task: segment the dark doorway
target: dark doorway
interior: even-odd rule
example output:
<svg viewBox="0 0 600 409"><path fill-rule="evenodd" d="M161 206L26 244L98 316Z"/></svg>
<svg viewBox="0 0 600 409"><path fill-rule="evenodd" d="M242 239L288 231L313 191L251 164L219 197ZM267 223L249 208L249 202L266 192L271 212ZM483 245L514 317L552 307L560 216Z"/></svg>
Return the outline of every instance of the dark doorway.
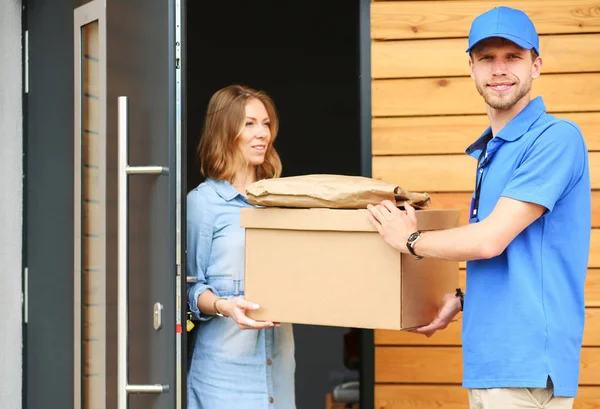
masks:
<svg viewBox="0 0 600 409"><path fill-rule="evenodd" d="M368 10L368 0L308 0L303 2L220 0L208 2L187 1L186 115L188 164L186 173L188 191L201 181L194 155L207 102L212 93L223 86L237 82L268 91L273 98L280 114L280 134L276 145L284 163L284 176L314 173L365 174L361 159L370 152L361 148L361 141L360 102L359 56L359 27L359 7ZM24 98L26 117L25 243L24 260L29 272L29 320L25 328L24 385L24 407L67 408L73 405L73 176L73 9L87 0L56 0L52 2L27 2L24 25L29 31L29 74L30 92ZM298 409L325 408L325 395L333 386L352 376L343 366L343 337L349 329L298 325L295 329L296 344Z"/></svg>
<svg viewBox="0 0 600 409"><path fill-rule="evenodd" d="M283 176L317 173L361 175L361 163L359 85L359 1L337 0L324 1L314 0L298 2L228 0L207 2L189 1L187 8L187 68L187 189L193 189L201 180L195 153L207 104L212 93L229 84L238 83L267 91L275 101L280 117L280 131L275 145L283 161ZM343 337L350 329L340 328L296 325L294 329L296 344L297 375L296 379L297 409L325 409L325 396L335 385L359 376L343 367ZM318 293L307 295L307 302Z"/></svg>

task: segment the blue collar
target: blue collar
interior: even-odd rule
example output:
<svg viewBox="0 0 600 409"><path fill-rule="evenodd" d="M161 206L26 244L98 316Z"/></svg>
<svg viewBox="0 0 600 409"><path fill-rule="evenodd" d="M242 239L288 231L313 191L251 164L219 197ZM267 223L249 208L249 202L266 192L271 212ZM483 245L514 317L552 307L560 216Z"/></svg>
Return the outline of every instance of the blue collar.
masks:
<svg viewBox="0 0 600 409"><path fill-rule="evenodd" d="M507 124L495 137L507 142L515 141L525 134L546 110L542 97L539 96L534 99ZM492 137L491 127L488 127L482 135L464 151L469 155L475 157L478 155Z"/></svg>
<svg viewBox="0 0 600 409"><path fill-rule="evenodd" d="M491 127L488 127L480 137L465 150L466 154L474 157L478 157L481 152L487 144L492 138Z"/></svg>
<svg viewBox="0 0 600 409"><path fill-rule="evenodd" d="M220 196L226 201L230 201L239 195L243 197L243 195L234 188L228 181L222 180L216 180L211 178L207 178L206 182L213 187L213 188L217 193Z"/></svg>

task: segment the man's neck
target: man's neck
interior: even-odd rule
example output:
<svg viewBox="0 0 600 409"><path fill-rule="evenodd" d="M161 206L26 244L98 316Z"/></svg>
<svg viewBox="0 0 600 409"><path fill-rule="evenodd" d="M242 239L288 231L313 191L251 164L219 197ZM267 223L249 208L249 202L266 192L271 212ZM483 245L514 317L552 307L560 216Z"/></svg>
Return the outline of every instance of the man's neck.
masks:
<svg viewBox="0 0 600 409"><path fill-rule="evenodd" d="M487 113L490 123L492 131L492 135L495 137L512 119L528 105L531 99L529 94L528 94L515 103L513 106L505 110L501 110L493 108L488 105L487 108Z"/></svg>

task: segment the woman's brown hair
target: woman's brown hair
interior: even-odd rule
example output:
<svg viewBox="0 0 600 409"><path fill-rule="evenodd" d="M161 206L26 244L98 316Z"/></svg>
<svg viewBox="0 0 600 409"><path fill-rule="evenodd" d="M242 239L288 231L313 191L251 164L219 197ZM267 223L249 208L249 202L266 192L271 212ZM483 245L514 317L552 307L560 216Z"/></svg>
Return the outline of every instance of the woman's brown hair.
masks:
<svg viewBox="0 0 600 409"><path fill-rule="evenodd" d="M203 130L197 152L202 175L217 180L225 180L233 183L237 171L247 163L237 144L237 138L241 135L246 119L245 106L250 99L255 98L263 103L269 116L271 139L266 151L264 163L256 167L256 176L257 180L268 178L280 177L282 168L281 161L273 145L277 135L278 127L278 117L273 101L265 92L239 85L231 85L217 91L211 98L208 105Z"/></svg>

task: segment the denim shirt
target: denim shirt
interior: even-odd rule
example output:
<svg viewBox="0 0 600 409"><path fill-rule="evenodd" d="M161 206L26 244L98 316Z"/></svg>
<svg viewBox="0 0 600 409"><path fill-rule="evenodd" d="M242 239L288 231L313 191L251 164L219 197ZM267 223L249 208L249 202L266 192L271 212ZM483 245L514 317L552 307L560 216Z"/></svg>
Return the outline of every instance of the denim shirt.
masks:
<svg viewBox="0 0 600 409"><path fill-rule="evenodd" d="M198 309L197 302L198 296L208 289L218 296L230 299L244 296L244 269L245 231L240 226L240 208L253 206L230 183L209 178L187 195L187 274L197 278L196 283L188 288L188 298L190 310L194 318L200 321L188 375L188 409L295 409L294 375L295 369L293 332L290 323L262 330L241 330L233 319L203 314Z"/></svg>

